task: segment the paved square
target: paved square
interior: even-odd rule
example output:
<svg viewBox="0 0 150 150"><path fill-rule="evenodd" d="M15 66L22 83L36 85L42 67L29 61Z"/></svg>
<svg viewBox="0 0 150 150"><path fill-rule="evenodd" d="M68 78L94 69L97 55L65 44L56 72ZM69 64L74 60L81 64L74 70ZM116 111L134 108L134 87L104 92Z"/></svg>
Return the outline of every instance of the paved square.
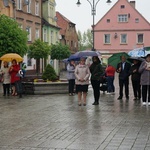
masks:
<svg viewBox="0 0 150 150"><path fill-rule="evenodd" d="M87 106L78 106L77 95L73 96L68 96L68 94L40 95L24 95L22 99L20 99L17 97L3 97L1 92L0 95L0 150L150 150L150 106L142 106L140 101L133 101L132 88L130 84L130 99L127 101L125 98L121 101L117 100L118 95L118 91L117 78L115 84L116 86L116 95L106 95L101 92L100 105L98 106L93 106L93 96L92 89L93 88L89 87L89 91L87 97Z"/></svg>

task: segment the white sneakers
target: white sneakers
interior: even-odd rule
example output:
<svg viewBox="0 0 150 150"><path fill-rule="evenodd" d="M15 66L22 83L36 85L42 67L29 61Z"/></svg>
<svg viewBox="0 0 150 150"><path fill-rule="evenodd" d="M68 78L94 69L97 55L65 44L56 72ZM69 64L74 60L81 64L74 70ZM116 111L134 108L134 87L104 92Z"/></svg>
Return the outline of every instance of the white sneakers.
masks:
<svg viewBox="0 0 150 150"><path fill-rule="evenodd" d="M141 103L144 105L146 105L146 102Z"/></svg>
<svg viewBox="0 0 150 150"><path fill-rule="evenodd" d="M110 95L110 94L113 95L115 94L115 92L108 92L105 94Z"/></svg>
<svg viewBox="0 0 150 150"><path fill-rule="evenodd" d="M105 94L109 95L112 93L108 92Z"/></svg>
<svg viewBox="0 0 150 150"><path fill-rule="evenodd" d="M146 102L141 103L144 105L146 105ZM150 106L150 102L148 102L149 107Z"/></svg>

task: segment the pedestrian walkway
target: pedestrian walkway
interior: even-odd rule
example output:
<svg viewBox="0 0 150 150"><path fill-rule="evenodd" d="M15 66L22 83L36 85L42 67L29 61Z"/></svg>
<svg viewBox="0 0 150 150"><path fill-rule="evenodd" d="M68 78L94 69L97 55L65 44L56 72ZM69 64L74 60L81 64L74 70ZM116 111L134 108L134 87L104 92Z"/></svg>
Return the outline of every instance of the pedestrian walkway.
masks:
<svg viewBox="0 0 150 150"><path fill-rule="evenodd" d="M116 87L116 95L106 95L101 92L100 105L96 106L92 106L93 100L92 87L89 87L89 91L87 97L87 106L78 106L77 95L73 96L68 96L68 94L40 95L24 95L21 99L17 97L3 97L0 92L0 150L150 150L150 106L142 106L140 101L133 101L133 96L131 86L130 89L130 99L126 101L125 97L122 101L117 100L118 94L118 87Z"/></svg>

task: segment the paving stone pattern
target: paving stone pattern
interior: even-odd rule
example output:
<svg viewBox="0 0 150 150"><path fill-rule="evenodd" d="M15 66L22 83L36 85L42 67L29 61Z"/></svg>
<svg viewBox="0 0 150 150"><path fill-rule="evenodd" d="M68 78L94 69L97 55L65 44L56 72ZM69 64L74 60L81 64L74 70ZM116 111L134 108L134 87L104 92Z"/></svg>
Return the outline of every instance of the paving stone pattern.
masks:
<svg viewBox="0 0 150 150"><path fill-rule="evenodd" d="M78 106L77 95L73 96L68 96L68 94L40 95L23 95L23 98L13 97L3 97L1 91L0 96L0 150L150 150L150 106L142 106L141 101L133 101L133 95L131 85L130 86L130 96L129 100L124 99L121 101L117 100L118 94L118 89L117 78L115 82L116 88L116 95L107 95L102 93L101 91L100 106L93 106L93 96L92 89L90 86L87 98L87 106Z"/></svg>

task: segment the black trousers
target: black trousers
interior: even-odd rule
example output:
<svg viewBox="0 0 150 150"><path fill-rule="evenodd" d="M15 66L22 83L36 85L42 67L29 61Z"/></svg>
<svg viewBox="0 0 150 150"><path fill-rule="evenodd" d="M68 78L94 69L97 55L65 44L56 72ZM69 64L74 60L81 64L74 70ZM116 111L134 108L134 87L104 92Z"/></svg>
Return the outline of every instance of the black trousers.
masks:
<svg viewBox="0 0 150 150"><path fill-rule="evenodd" d="M2 94L6 95L6 92L8 96L10 93L10 84L3 84L3 91L4 93Z"/></svg>
<svg viewBox="0 0 150 150"><path fill-rule="evenodd" d="M139 97L137 98L141 98L141 88L140 81L138 81L132 80L132 84L134 96L135 98Z"/></svg>
<svg viewBox="0 0 150 150"><path fill-rule="evenodd" d="M121 97L122 99L123 95L123 86L125 86L125 95L127 99L129 96L129 78L127 78L123 80L121 79L119 79L119 88L120 86L119 93L119 97Z"/></svg>
<svg viewBox="0 0 150 150"><path fill-rule="evenodd" d="M142 85L142 101L145 102L147 101L147 96L148 98L148 102L150 102L150 85Z"/></svg>
<svg viewBox="0 0 150 150"><path fill-rule="evenodd" d="M68 88L69 92L70 93L74 93L75 81L75 79L71 79L67 81L69 81L69 90Z"/></svg>
<svg viewBox="0 0 150 150"><path fill-rule="evenodd" d="M91 84L93 89L94 97L95 102L98 103L99 102L100 94L100 81L96 80L91 80Z"/></svg>

